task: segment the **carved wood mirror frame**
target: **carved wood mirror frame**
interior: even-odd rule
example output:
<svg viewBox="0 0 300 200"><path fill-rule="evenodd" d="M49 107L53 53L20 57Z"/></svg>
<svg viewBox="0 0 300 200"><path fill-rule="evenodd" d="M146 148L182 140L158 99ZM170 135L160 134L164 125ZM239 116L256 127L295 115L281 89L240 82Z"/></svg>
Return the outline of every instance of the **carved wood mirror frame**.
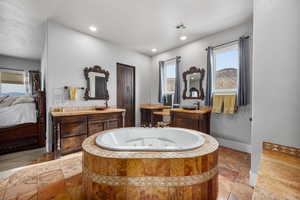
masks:
<svg viewBox="0 0 300 200"><path fill-rule="evenodd" d="M205 69L197 68L194 66L193 66L188 70L183 73L184 88L183 95L183 99L198 99L203 100L204 98L204 92L202 84L204 77L205 73ZM187 75L192 74L194 73L200 73L200 78L199 83L200 81L199 86L200 90L197 97L190 97L186 95L187 91Z"/></svg>
<svg viewBox="0 0 300 200"><path fill-rule="evenodd" d="M84 75L87 82L87 87L85 91L84 99L87 100L108 100L109 98L109 94L107 88L107 83L109 79L109 71L103 70L100 66L96 65L92 67L88 67L84 68ZM89 73L91 72L100 73L104 74L105 78L106 88L106 96L104 97L91 97L89 96L90 92L90 84Z"/></svg>

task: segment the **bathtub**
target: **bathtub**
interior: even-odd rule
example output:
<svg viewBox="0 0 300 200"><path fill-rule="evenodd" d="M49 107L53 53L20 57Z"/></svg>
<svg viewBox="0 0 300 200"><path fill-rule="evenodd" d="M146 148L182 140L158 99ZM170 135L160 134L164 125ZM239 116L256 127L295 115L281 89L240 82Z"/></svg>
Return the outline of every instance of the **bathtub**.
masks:
<svg viewBox="0 0 300 200"><path fill-rule="evenodd" d="M102 148L110 150L121 151L181 151L194 149L199 147L204 144L205 138L198 132L193 130L178 128L123 128L121 129L117 129L106 131L102 134L96 137L96 144Z"/></svg>
<svg viewBox="0 0 300 200"><path fill-rule="evenodd" d="M86 138L82 145L83 154L82 173L84 199L109 199L114 200L121 199L125 200L142 199L154 199L158 200L175 199L187 199L200 200L209 199L213 200L217 199L218 189L218 150L219 146L217 141L209 135L191 130L176 128L124 128L100 132Z"/></svg>

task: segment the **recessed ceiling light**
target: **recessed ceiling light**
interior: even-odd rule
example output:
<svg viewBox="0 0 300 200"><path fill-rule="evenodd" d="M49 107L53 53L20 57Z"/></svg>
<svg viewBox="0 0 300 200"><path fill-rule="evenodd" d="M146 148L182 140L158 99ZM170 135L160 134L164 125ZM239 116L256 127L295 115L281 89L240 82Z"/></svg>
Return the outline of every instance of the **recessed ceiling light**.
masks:
<svg viewBox="0 0 300 200"><path fill-rule="evenodd" d="M187 36L183 36L185 35L181 36L180 35L180 40L184 41L185 40L187 39Z"/></svg>
<svg viewBox="0 0 300 200"><path fill-rule="evenodd" d="M154 48L150 51L155 52L157 52L157 50L158 49Z"/></svg>
<svg viewBox="0 0 300 200"><path fill-rule="evenodd" d="M95 26L91 26L89 27L90 31L95 32L97 31L97 28Z"/></svg>

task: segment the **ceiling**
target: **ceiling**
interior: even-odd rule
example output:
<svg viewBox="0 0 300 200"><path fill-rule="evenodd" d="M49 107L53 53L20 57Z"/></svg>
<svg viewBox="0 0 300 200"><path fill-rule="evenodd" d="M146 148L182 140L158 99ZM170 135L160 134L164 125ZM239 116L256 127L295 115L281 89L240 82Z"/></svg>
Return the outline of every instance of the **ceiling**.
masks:
<svg viewBox="0 0 300 200"><path fill-rule="evenodd" d="M200 38L223 30L242 23L250 19L252 15L252 0L140 0L44 0L0 0L0 54L31 58L40 58L42 49L43 34L42 33L42 24L48 18L78 31L94 35L94 36L142 53L151 56L182 45ZM184 41L178 40L181 33L174 28L180 23L184 23L187 27L183 34L187 35L188 39ZM95 26L99 29L96 33L92 33L89 29L90 24ZM156 48L158 52L152 53L151 48Z"/></svg>

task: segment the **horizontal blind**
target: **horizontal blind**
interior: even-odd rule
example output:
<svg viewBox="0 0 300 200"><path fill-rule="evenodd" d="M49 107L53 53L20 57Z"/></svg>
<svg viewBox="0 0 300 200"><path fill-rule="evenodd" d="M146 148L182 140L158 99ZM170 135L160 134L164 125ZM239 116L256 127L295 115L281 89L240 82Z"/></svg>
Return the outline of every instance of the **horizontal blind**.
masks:
<svg viewBox="0 0 300 200"><path fill-rule="evenodd" d="M14 84L24 84L24 73L22 72L0 72L0 81L1 83Z"/></svg>

